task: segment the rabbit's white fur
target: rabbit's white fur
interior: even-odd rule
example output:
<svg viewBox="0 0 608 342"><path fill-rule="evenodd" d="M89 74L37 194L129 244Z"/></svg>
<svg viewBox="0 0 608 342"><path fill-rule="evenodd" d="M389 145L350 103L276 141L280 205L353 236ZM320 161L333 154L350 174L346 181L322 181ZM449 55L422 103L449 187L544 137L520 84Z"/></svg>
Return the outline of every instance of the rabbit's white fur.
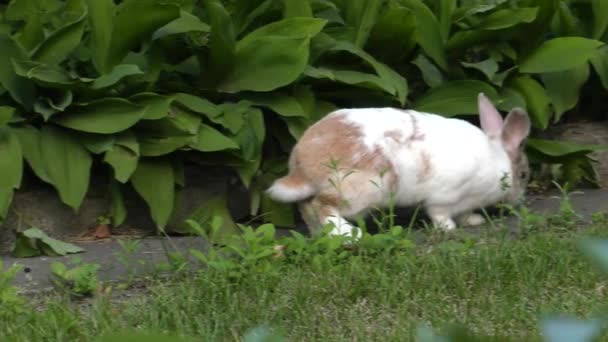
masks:
<svg viewBox="0 0 608 342"><path fill-rule="evenodd" d="M527 160L520 146L529 133L530 123L527 114L521 109L513 109L505 121L487 98L481 93L478 100L482 130L466 121L417 111L386 108L342 109L331 113L310 127L303 135L294 148L290 157L288 175L274 182L267 192L273 199L284 202L298 202L303 216L310 228L332 223L335 227L331 234L359 234L357 230L346 221L364 213L372 207L387 206L392 202L398 206L410 206L422 204L434 224L449 230L456 227L453 217L463 225L477 225L484 222L483 217L471 211L505 200L513 202L523 196L528 176Z"/></svg>

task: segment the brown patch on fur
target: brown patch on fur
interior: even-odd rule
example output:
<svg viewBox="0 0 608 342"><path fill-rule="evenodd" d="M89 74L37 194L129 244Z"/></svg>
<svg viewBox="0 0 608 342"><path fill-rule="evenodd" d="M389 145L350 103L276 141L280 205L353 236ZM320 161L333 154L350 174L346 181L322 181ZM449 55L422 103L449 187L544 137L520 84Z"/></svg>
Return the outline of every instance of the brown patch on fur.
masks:
<svg viewBox="0 0 608 342"><path fill-rule="evenodd" d="M362 140L363 134L358 126L345 120L344 115L338 112L334 112L308 129L294 148L290 161L291 173L298 169L306 179L313 181L320 187L326 187L332 184L317 184L321 181L328 181L332 178L352 172L366 171L378 174L384 172L388 179L396 177L393 167L379 147L369 149Z"/></svg>
<svg viewBox="0 0 608 342"><path fill-rule="evenodd" d="M294 169L293 172L291 172L286 176L282 178L280 182L285 186L292 188L297 188L308 185L309 184L309 180L304 177L298 169Z"/></svg>
<svg viewBox="0 0 608 342"><path fill-rule="evenodd" d="M421 151L420 156L421 167L417 175L417 182L420 183L425 181L429 179L432 174L432 170L431 157L429 153L425 151Z"/></svg>
<svg viewBox="0 0 608 342"><path fill-rule="evenodd" d="M414 142L422 141L425 139L425 135L421 131L419 127L418 121L416 117L406 111L402 112L409 117L411 122L411 127L412 133L408 137L404 137L402 131L397 129L393 130L386 131L384 134L385 137L393 140L397 143L401 145L406 145L408 148L411 147Z"/></svg>

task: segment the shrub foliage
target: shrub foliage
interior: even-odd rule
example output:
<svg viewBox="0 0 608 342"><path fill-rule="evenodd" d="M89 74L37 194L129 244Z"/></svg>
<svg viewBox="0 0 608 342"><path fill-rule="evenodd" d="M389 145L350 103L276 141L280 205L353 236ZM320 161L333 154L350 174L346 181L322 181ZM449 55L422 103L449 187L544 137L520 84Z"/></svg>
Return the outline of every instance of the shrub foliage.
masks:
<svg viewBox="0 0 608 342"><path fill-rule="evenodd" d="M20 187L25 170L53 186L64 203L78 210L88 189L92 170L110 175L107 186L112 199L111 212L114 226L122 223L127 215L122 195L129 185L145 200L158 227L164 229L173 211L176 189L184 186L183 165L187 162L230 166L251 191L251 213L272 212L267 219L287 226L292 221L289 207L279 206L260 195L264 186L285 168L286 153L308 125L335 108L349 106L399 106L451 116L476 114L476 95L483 91L505 111L517 105L529 110L537 137L527 142L533 163L557 164L560 178L571 181L594 180L590 146L539 139L541 133L578 105L581 89L592 82L591 93L608 89L608 50L602 47L608 39L608 2L601 0L485 0L230 0L13 0L0 6L0 218L6 215L14 190Z"/></svg>

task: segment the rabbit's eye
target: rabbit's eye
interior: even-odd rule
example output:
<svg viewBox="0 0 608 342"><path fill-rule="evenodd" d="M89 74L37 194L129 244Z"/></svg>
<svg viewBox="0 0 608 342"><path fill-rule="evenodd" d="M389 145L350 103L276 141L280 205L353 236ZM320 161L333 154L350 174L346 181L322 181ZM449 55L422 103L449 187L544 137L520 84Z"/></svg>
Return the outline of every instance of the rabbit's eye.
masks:
<svg viewBox="0 0 608 342"><path fill-rule="evenodd" d="M527 178L527 173L525 172L521 172L520 175L520 179L522 179L522 180Z"/></svg>

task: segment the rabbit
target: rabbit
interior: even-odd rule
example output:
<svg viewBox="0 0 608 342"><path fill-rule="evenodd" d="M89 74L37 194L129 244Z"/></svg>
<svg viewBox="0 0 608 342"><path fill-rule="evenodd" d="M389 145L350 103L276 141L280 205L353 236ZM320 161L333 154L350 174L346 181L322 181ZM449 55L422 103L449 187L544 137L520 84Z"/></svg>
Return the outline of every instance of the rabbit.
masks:
<svg viewBox="0 0 608 342"><path fill-rule="evenodd" d="M298 202L302 217L311 231L329 224L333 225L330 234L360 238L362 232L347 221L366 214L370 209L394 205L400 207L422 205L434 226L448 231L460 226L474 226L483 224L486 220L474 210L499 203L516 203L524 198L530 172L527 158L523 147L531 129L530 118L523 108L513 108L504 120L492 103L483 93L478 93L478 108L481 129L465 120L445 117L435 114L387 107L377 108L342 109L331 112L308 128L293 148L288 161L288 174L274 181L265 192L269 197L282 203Z"/></svg>

